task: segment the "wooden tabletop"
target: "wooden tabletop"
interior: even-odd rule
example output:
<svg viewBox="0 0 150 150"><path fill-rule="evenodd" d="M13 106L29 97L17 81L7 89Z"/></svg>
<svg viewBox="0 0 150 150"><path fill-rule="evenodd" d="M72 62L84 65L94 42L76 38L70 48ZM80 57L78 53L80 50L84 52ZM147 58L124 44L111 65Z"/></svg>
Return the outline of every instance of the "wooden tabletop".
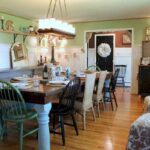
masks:
<svg viewBox="0 0 150 150"><path fill-rule="evenodd" d="M58 102L58 98L62 91L65 87L65 85L61 85L57 86L59 85L46 84L40 83L38 87L36 87L32 86L31 88L23 89L20 90L25 100L25 102L28 102L38 104L45 104L49 102L56 103ZM85 81L85 78L80 78L81 79L81 83L82 85ZM107 79L110 78L111 74L110 72L107 76ZM97 78L99 78L99 76L97 73Z"/></svg>
<svg viewBox="0 0 150 150"><path fill-rule="evenodd" d="M58 97L60 93L61 93L65 86L66 85L59 85L61 86L56 85L56 86L48 84L39 84L39 86L37 87L33 87L25 89L22 89L20 90L25 100L25 102L27 102L39 104L45 104L49 102L54 102L54 97Z"/></svg>

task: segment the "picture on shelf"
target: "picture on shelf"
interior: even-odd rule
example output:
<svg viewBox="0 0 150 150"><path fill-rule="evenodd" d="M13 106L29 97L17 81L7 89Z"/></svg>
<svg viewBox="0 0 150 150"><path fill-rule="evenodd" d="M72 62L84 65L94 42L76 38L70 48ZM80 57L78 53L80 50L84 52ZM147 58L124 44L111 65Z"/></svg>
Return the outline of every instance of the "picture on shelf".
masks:
<svg viewBox="0 0 150 150"><path fill-rule="evenodd" d="M131 34L127 33L124 33L122 39L123 37L122 41L124 41L121 43L126 44L131 44Z"/></svg>

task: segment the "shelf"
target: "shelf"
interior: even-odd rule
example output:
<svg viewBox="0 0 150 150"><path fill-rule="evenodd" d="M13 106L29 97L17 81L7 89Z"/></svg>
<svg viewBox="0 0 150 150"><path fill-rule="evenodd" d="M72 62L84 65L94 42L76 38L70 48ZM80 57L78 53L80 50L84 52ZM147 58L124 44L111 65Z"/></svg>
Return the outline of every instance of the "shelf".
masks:
<svg viewBox="0 0 150 150"><path fill-rule="evenodd" d="M27 33L14 31L9 31L0 29L0 32L3 33L14 34L18 35L31 36L38 36L38 34L31 33Z"/></svg>
<svg viewBox="0 0 150 150"><path fill-rule="evenodd" d="M15 31L11 31L5 30L0 29L1 34L2 33L13 34L14 38L14 44L16 40L16 38L18 35L22 35L23 37L23 43L25 40L26 36L39 36L39 34L31 33L25 33L21 32L17 31L19 32Z"/></svg>
<svg viewBox="0 0 150 150"><path fill-rule="evenodd" d="M19 71L29 70L33 70L42 69L44 67L42 66L31 66L29 67L19 67L21 68L17 67L19 68L9 69L10 68L6 69L0 69L0 73L5 73Z"/></svg>

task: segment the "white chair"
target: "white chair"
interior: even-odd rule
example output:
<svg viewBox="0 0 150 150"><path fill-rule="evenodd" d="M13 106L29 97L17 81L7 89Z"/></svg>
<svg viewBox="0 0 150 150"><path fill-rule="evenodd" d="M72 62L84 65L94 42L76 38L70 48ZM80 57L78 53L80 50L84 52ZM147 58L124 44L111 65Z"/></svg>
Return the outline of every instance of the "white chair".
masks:
<svg viewBox="0 0 150 150"><path fill-rule="evenodd" d="M94 120L95 122L95 114L93 106L93 102L92 99L93 93L95 82L96 74L94 73L90 73L92 74L87 74L86 76L85 83L85 87L83 97L76 100L74 106L75 112L76 112L82 115L83 119L83 129L86 129L86 121L85 116L86 118L86 112L90 110L92 110Z"/></svg>
<svg viewBox="0 0 150 150"><path fill-rule="evenodd" d="M96 106L97 107L98 117L100 116L100 106L99 106L101 102L103 105L105 111L105 106L103 98L103 89L105 81L107 75L107 71L100 71L99 76L100 74L98 83L97 87L96 94L93 95L93 100L94 106Z"/></svg>

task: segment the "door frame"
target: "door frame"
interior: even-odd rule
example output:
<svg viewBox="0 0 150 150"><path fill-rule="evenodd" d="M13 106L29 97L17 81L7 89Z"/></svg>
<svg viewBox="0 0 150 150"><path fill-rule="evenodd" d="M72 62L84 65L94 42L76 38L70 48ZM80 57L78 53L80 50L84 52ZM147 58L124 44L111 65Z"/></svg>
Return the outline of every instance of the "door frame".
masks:
<svg viewBox="0 0 150 150"><path fill-rule="evenodd" d="M84 38L83 42L85 43L83 43L85 51L85 66L87 66L87 51L88 49L86 39L86 33L89 32L113 32L117 31L130 30L132 31L132 36L131 49L132 49L131 56L131 91L133 91L133 85L134 87L133 82L134 75L133 72L133 67L134 63L133 60L134 62L133 58L133 54L134 50L133 51L134 45L134 28L130 27L132 28L114 28L104 29L86 30L84 31L84 35L83 40Z"/></svg>
<svg viewBox="0 0 150 150"><path fill-rule="evenodd" d="M96 34L94 38L95 44L94 42L95 52L96 50L97 37L100 36L112 36L113 38L113 61L112 59L113 67L113 72L114 70L114 57L115 43L115 37L116 39L115 34L111 33L105 34L106 33L102 34Z"/></svg>

